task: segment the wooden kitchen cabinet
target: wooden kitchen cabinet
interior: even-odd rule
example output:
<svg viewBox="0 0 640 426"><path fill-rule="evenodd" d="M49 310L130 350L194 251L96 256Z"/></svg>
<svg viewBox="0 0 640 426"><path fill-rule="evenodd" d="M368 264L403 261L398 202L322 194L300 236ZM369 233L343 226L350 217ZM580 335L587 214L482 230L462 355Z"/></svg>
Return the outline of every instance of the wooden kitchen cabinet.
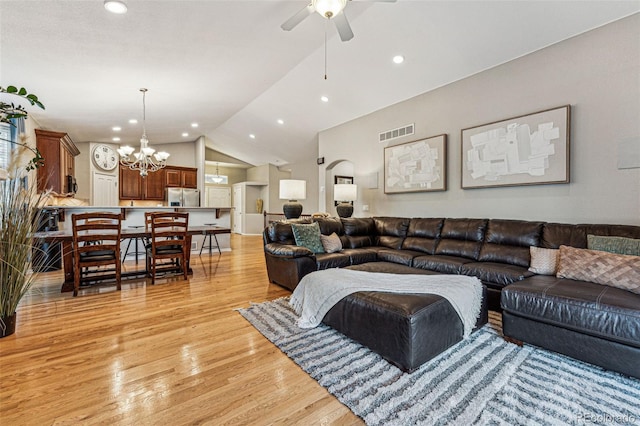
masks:
<svg viewBox="0 0 640 426"><path fill-rule="evenodd" d="M166 183L166 187L176 187L193 188L197 188L197 168L192 168L172 166L167 166L165 169Z"/></svg>
<svg viewBox="0 0 640 426"><path fill-rule="evenodd" d="M143 194L145 200L154 200L163 201L165 198L165 171L166 170L162 169L155 172L150 172L146 178L142 179L143 181L142 185L144 190Z"/></svg>
<svg viewBox="0 0 640 426"><path fill-rule="evenodd" d="M125 166L120 166L120 199L133 200L150 200L163 201L165 198L165 170L163 169L154 172L150 172L145 178L141 178L139 170L132 170Z"/></svg>
<svg viewBox="0 0 640 426"><path fill-rule="evenodd" d="M67 180L66 176L70 176L75 177L75 158L80 152L67 133L35 129L36 137L36 145L38 149L45 161L44 166L37 169L37 183L39 192L49 189L61 194L67 192L66 184Z"/></svg>

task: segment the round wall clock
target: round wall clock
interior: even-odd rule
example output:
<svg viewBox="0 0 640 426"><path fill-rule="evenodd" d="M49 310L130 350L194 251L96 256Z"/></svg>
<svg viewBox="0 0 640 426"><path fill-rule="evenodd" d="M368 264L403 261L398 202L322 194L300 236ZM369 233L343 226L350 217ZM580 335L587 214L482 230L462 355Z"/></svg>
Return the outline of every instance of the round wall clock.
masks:
<svg viewBox="0 0 640 426"><path fill-rule="evenodd" d="M100 144L94 147L92 156L95 166L100 169L107 171L111 171L117 167L119 161L119 157L116 151L112 147L102 144Z"/></svg>

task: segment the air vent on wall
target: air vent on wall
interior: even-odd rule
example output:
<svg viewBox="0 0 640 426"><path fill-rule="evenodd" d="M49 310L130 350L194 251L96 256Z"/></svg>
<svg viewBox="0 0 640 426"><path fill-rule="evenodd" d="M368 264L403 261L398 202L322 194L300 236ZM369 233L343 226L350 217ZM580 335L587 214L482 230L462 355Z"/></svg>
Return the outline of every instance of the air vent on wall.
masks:
<svg viewBox="0 0 640 426"><path fill-rule="evenodd" d="M414 135L414 123L398 128L379 133L379 142L384 142L401 137L408 135Z"/></svg>

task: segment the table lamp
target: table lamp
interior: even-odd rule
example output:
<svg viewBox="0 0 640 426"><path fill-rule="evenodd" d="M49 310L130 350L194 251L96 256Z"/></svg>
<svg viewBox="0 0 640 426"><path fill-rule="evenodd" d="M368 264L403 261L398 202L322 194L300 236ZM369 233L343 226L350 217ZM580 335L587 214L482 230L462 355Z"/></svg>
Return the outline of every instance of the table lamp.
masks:
<svg viewBox="0 0 640 426"><path fill-rule="evenodd" d="M345 218L350 217L353 213L353 205L350 203L357 199L357 185L353 184L334 184L334 201L339 201L340 203L336 208L337 213L339 217Z"/></svg>
<svg viewBox="0 0 640 426"><path fill-rule="evenodd" d="M279 185L279 198L289 200L289 202L283 205L283 213L287 219L292 219L299 218L304 207L296 201L306 199L306 181L302 180L284 180L280 180Z"/></svg>

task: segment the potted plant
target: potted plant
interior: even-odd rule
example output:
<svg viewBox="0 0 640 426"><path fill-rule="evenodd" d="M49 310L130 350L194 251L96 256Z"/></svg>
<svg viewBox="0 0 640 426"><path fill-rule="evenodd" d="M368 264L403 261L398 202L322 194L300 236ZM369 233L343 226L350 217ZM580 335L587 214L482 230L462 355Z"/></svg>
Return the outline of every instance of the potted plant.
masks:
<svg viewBox="0 0 640 426"><path fill-rule="evenodd" d="M0 338L12 334L15 330L16 310L21 300L30 289L35 279L31 266L31 259L34 248L33 241L34 224L39 223L41 212L39 205L47 193L38 194L35 185L28 186L27 172L44 164L44 160L37 149L28 146L26 135L20 135L20 141L5 141L17 145L18 151L14 153L12 164L5 170L0 170ZM27 118L27 112L22 106L0 100L0 121L14 126L12 119ZM6 88L0 87L0 93L8 93L28 100L31 104L44 108L35 95L29 94L24 88L18 89L12 85ZM25 150L30 150L35 156L22 168L18 163Z"/></svg>

